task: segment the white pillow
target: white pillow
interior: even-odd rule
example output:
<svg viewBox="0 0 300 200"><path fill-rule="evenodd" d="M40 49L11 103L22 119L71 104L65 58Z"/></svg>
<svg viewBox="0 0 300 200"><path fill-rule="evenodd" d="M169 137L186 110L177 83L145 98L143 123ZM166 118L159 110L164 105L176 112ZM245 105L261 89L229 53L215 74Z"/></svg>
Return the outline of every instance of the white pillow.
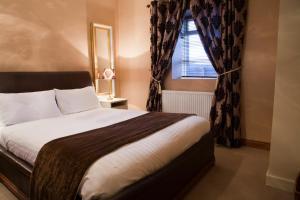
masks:
<svg viewBox="0 0 300 200"><path fill-rule="evenodd" d="M57 103L59 108L63 114L69 114L76 113L93 109L99 107L99 102L94 89L92 86L91 86L80 89L62 90L55 89Z"/></svg>
<svg viewBox="0 0 300 200"><path fill-rule="evenodd" d="M24 122L54 117L61 116L61 114L57 106L55 99L55 93L53 89L48 91L35 92L27 93L14 93L8 94L4 93L0 93L0 127L2 124L6 126Z"/></svg>

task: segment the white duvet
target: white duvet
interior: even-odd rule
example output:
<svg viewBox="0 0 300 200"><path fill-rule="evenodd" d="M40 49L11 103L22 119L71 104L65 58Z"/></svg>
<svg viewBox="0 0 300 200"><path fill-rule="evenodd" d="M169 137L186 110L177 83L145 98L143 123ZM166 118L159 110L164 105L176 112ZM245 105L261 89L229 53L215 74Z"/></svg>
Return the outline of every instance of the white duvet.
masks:
<svg viewBox="0 0 300 200"><path fill-rule="evenodd" d="M164 166L182 153L198 141L203 135L209 131L209 124L207 120L196 116L192 116L187 118L172 125L136 142L128 144L105 156L97 160L87 171L81 183L80 192L83 200L87 200L93 197L107 197L116 193L125 187L156 171ZM75 114L29 122L5 127L0 130L0 144L6 149L20 158L33 165L39 151L43 145L52 140L62 137L103 127L129 119L146 113L139 111L97 108L97 109Z"/></svg>

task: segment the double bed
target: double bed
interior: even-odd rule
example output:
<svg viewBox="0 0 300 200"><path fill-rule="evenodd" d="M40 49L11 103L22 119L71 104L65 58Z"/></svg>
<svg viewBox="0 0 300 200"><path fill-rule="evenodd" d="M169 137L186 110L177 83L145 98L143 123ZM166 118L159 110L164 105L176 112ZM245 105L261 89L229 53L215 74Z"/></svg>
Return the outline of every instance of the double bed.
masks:
<svg viewBox="0 0 300 200"><path fill-rule="evenodd" d="M162 199L167 200L181 197L184 191L190 184L195 177L203 175L214 163L214 145L213 138L209 131L209 123L202 118L195 116L189 116L153 134L131 143L122 146L100 158L89 167L82 179L78 190L77 199L133 200ZM20 199L28 199L30 191L30 180L35 162L39 152L44 145L56 139L89 131L113 125L146 114L146 112L129 110L107 109L100 107L84 112L28 122L0 128L0 181ZM56 89L69 89L82 88L93 85L88 72L1 72L0 77L0 93L14 93L31 92ZM140 128L137 123L136 128Z"/></svg>

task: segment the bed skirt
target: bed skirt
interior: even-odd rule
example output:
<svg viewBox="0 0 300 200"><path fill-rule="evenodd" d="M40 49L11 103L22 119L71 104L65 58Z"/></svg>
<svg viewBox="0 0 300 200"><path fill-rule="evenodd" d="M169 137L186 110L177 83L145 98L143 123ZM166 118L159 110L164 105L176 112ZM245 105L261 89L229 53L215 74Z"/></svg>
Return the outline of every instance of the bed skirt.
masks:
<svg viewBox="0 0 300 200"><path fill-rule="evenodd" d="M187 192L193 182L195 182L195 177L198 178L206 173L214 164L215 159L214 154L214 140L212 134L206 133L198 142L178 157L156 172L125 188L113 196L104 200L145 200L162 199L164 200L179 199L184 196L185 192ZM16 157L0 147L0 180L18 199L23 200L28 199L30 188L30 177L32 170L32 166ZM77 195L77 200L81 199L79 195Z"/></svg>

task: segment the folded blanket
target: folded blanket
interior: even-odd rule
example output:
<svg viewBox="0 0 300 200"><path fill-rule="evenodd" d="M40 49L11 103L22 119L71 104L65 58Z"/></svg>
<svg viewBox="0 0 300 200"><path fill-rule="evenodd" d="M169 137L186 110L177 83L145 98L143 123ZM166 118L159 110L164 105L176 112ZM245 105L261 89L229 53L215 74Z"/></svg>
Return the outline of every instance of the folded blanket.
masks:
<svg viewBox="0 0 300 200"><path fill-rule="evenodd" d="M35 163L31 179L31 183L30 200L74 200L76 197L78 188L83 177L86 171L95 161L109 153L125 145L139 140L171 125L191 115L187 114L179 114L161 113L153 112L115 124L102 128L86 132L57 139L50 142L43 146L39 153Z"/></svg>

